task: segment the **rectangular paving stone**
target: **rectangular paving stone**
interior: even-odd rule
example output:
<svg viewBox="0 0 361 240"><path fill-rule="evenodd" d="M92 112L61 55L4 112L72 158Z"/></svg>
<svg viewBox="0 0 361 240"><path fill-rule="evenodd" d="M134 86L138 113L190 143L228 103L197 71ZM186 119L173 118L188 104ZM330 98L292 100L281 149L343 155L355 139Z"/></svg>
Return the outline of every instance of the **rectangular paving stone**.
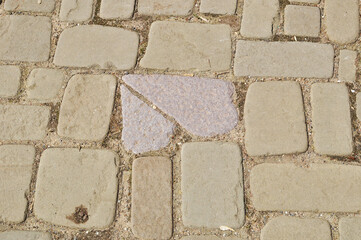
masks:
<svg viewBox="0 0 361 240"><path fill-rule="evenodd" d="M236 9L237 5L237 0L221 0L223 1L215 0L201 0L200 8L200 12L202 13L219 14L226 14L230 15L235 14Z"/></svg>
<svg viewBox="0 0 361 240"><path fill-rule="evenodd" d="M16 95L18 90L20 86L21 71L19 66L7 65L2 65L4 66L0 66L0 97L12 97Z"/></svg>
<svg viewBox="0 0 361 240"><path fill-rule="evenodd" d="M133 68L136 62L138 48L139 38L137 33L120 28L95 25L82 25L66 29L61 34L57 46L54 58L54 63L59 66L78 67L94 67L104 69L114 69L125 70Z"/></svg>
<svg viewBox="0 0 361 240"><path fill-rule="evenodd" d="M8 231L4 232L1 232L0 235L0 240L51 240L51 234L43 232L27 231Z"/></svg>
<svg viewBox="0 0 361 240"><path fill-rule="evenodd" d="M261 240L303 240L310 239L319 240L332 240L330 224L327 221L320 219L304 218L290 217L282 216L271 219L261 231Z"/></svg>
<svg viewBox="0 0 361 240"><path fill-rule="evenodd" d="M59 19L62 21L67 21L80 22L89 20L92 18L93 10L93 0L62 0L61 2L61 6L59 15Z"/></svg>
<svg viewBox="0 0 361 240"><path fill-rule="evenodd" d="M301 36L318 37L320 32L321 25L321 21L320 10L318 7L302 6L291 5L287 5L285 9L285 15L284 30L286 35Z"/></svg>
<svg viewBox="0 0 361 240"><path fill-rule="evenodd" d="M293 77L316 78L330 78L333 74L333 68L334 50L332 45L306 42L274 42L252 41L245 41L241 40L237 42L237 48L234 67L234 74L237 76L248 76L271 77Z"/></svg>
<svg viewBox="0 0 361 240"><path fill-rule="evenodd" d="M162 157L143 157L143 158L134 159L132 173L132 196L131 215L132 229L135 236L142 239L169 239L172 234L172 163L168 158Z"/></svg>
<svg viewBox="0 0 361 240"><path fill-rule="evenodd" d="M51 24L50 18L42 16L11 15L0 16L0 60L19 61L27 61L32 62L47 61L50 53L50 46Z"/></svg>
<svg viewBox="0 0 361 240"><path fill-rule="evenodd" d="M100 17L106 19L127 19L132 17L133 15L135 4L135 0L103 0L101 1L100 10Z"/></svg>
<svg viewBox="0 0 361 240"><path fill-rule="evenodd" d="M287 0L291 3L305 3L316 4L320 2L320 0Z"/></svg>
<svg viewBox="0 0 361 240"><path fill-rule="evenodd" d="M286 82L277 81L275 82L260 82L251 84L248 90L245 103L244 117L245 123L245 142L247 153L251 156L288 154L293 153L306 152L308 145L307 132L306 127L302 93L299 83L286 81Z"/></svg>
<svg viewBox="0 0 361 240"><path fill-rule="evenodd" d="M242 240L241 238L233 237L220 237L208 235L206 236L187 236L182 238L182 240Z"/></svg>
<svg viewBox="0 0 361 240"><path fill-rule="evenodd" d="M361 120L361 93L358 93L356 96L356 113L359 120L360 122Z"/></svg>
<svg viewBox="0 0 361 240"><path fill-rule="evenodd" d="M55 6L55 0L45 0L40 2L39 4L39 0L5 0L4 9L8 11L20 11L37 12L41 12L48 13L53 11Z"/></svg>
<svg viewBox="0 0 361 240"><path fill-rule="evenodd" d="M359 240L361 235L361 217L342 217L339 222L340 240Z"/></svg>
<svg viewBox="0 0 361 240"><path fill-rule="evenodd" d="M118 169L116 164L119 160L118 155L111 151L107 150L70 148L49 148L42 153L37 178L34 205L34 212L36 217L53 224L75 228L101 228L108 227L114 221L118 188L118 181L117 177Z"/></svg>
<svg viewBox="0 0 361 240"><path fill-rule="evenodd" d="M218 228L221 226L225 226L233 228L239 228L244 224L245 218L243 186L243 179L241 151L238 145L233 143L211 142L195 142L191 143L186 143L182 146L181 155L181 168L182 210L183 224L187 227L195 227Z"/></svg>
<svg viewBox="0 0 361 240"><path fill-rule="evenodd" d="M356 51L348 50L341 50L340 53L339 67L338 72L338 76L339 80L347 82L352 82L356 81L356 74L357 68L356 64L357 58L357 53Z"/></svg>
<svg viewBox="0 0 361 240"><path fill-rule="evenodd" d="M38 106L22 105L12 104L6 105L0 104L0 140L42 140L46 135L46 129L49 121L50 115L50 107L44 106Z"/></svg>
<svg viewBox="0 0 361 240"><path fill-rule="evenodd" d="M252 202L258 211L305 211L328 212L356 212L361 210L361 189L359 186L361 179L361 167L357 166L332 164L311 164L309 168L305 168L299 167L293 164L271 164L262 164L258 165L251 170L250 183L250 187L252 195Z"/></svg>
<svg viewBox="0 0 361 240"><path fill-rule="evenodd" d="M191 14L195 1L193 0L139 0L138 3L138 13L142 15L164 15L183 16Z"/></svg>
<svg viewBox="0 0 361 240"><path fill-rule="evenodd" d="M140 62L140 66L144 68L159 69L184 70L207 71L205 70L220 71L229 69L231 62L231 33L229 25L221 24L211 25L213 24L186 23L180 22L157 21L151 24L148 46L145 55Z"/></svg>
<svg viewBox="0 0 361 240"><path fill-rule="evenodd" d="M242 36L250 38L259 38L266 39L272 37L274 34L274 20L278 17L279 7L279 0L266 0L268 1L260 0L244 0L243 11L242 16L241 29L240 31Z"/></svg>
<svg viewBox="0 0 361 240"><path fill-rule="evenodd" d="M25 193L29 191L30 182L32 173L32 166L35 156L35 147L28 145L2 145L0 148L0 200L0 220L3 221L15 222L19 223L25 220L25 212L28 204ZM0 239L5 239L4 236L0 235Z"/></svg>
<svg viewBox="0 0 361 240"><path fill-rule="evenodd" d="M348 91L346 85L338 83L317 83L312 85L311 90L312 121L314 146L315 152L320 154L335 155L339 155L339 156L352 154L353 149L353 145L350 107Z"/></svg>

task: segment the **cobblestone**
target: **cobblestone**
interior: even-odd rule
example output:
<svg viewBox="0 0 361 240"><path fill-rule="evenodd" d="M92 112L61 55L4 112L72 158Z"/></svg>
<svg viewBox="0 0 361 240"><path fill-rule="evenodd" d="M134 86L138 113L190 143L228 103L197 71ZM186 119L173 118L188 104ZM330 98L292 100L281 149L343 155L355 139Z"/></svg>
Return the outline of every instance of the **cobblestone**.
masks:
<svg viewBox="0 0 361 240"><path fill-rule="evenodd" d="M244 224L245 216L243 193L243 179L241 151L237 144L232 143L210 142L199 142L197 143L187 143L182 146L181 155L181 166L182 174L181 178L182 192L182 204L183 224L188 227L195 227L218 228L221 226L227 226L233 228L239 228Z"/></svg>
<svg viewBox="0 0 361 240"><path fill-rule="evenodd" d="M321 1L319 0L287 0L291 3L304 3L317 4Z"/></svg>
<svg viewBox="0 0 361 240"><path fill-rule="evenodd" d="M89 20L92 18L93 6L93 0L62 0L61 3L61 7L59 17L61 21L69 21L80 22Z"/></svg>
<svg viewBox="0 0 361 240"><path fill-rule="evenodd" d="M36 217L54 224L76 228L100 228L108 226L113 222L115 211L115 205L117 197L118 180L116 176L118 171L116 164L118 157L114 152L108 150L104 150L57 148L51 148L44 151L41 157L37 179L35 197L34 212Z"/></svg>
<svg viewBox="0 0 361 240"><path fill-rule="evenodd" d="M50 234L48 233L41 232L27 231L6 231L8 232L4 232L0 233L0 240L50 240L52 239Z"/></svg>
<svg viewBox="0 0 361 240"><path fill-rule="evenodd" d="M212 25L208 24L188 23L161 21L157 21L152 24L150 29L148 46L146 50L146 54L140 62L140 66L144 68L159 69L184 70L207 71L205 70L220 71L229 69L231 62L231 39L230 26L223 24Z"/></svg>
<svg viewBox="0 0 361 240"><path fill-rule="evenodd" d="M17 0L6 0L4 5L4 9L8 11L20 11L39 12L43 12L48 13L53 11L55 7L55 0L47 0L39 4L39 0L21 0L23 1Z"/></svg>
<svg viewBox="0 0 361 240"><path fill-rule="evenodd" d="M35 147L28 145L2 145L0 148L0 183L1 181L0 190L0 221L21 222L25 219L25 213L27 206L27 200L26 195L29 191L30 181L32 173L32 166L35 156ZM3 236L0 235L0 239L7 239Z"/></svg>
<svg viewBox="0 0 361 240"><path fill-rule="evenodd" d="M340 236L340 240L357 240L360 238L361 234L361 218L359 217L344 217L340 219L339 226Z"/></svg>
<svg viewBox="0 0 361 240"><path fill-rule="evenodd" d="M136 159L133 163L132 182L132 229L136 237L144 239L169 239L172 234L172 163L168 158L162 157L145 157Z"/></svg>
<svg viewBox="0 0 361 240"><path fill-rule="evenodd" d="M0 66L0 87L1 85L0 92L0 97L12 97L16 95L20 86L20 82L21 72L19 67L18 66L8 65L2 65L4 66Z"/></svg>
<svg viewBox="0 0 361 240"><path fill-rule="evenodd" d="M215 236L186 236L188 237L183 237L182 240L241 240L240 238L234 237L223 237L223 238Z"/></svg>
<svg viewBox="0 0 361 240"><path fill-rule="evenodd" d="M318 83L313 85L312 84L311 93L312 117L313 133L314 147L316 152L320 154L335 155L347 155L351 154L353 150L351 118L350 113L350 106L347 85L335 83Z"/></svg>
<svg viewBox="0 0 361 240"><path fill-rule="evenodd" d="M135 0L103 0L101 1L100 12L100 17L106 19L127 19L132 17L134 10L135 4Z"/></svg>
<svg viewBox="0 0 361 240"><path fill-rule="evenodd" d="M226 14L230 15L235 14L236 9L237 5L237 0L225 0L221 1L215 0L201 0L200 8L200 12L204 13L217 14Z"/></svg>
<svg viewBox="0 0 361 240"><path fill-rule="evenodd" d="M358 93L356 99L356 111L358 119L361 121L361 93Z"/></svg>
<svg viewBox="0 0 361 240"><path fill-rule="evenodd" d="M321 19L319 7L299 6L291 5L287 5L285 9L285 24L284 26L285 34L289 35L300 36L318 37L320 32Z"/></svg>
<svg viewBox="0 0 361 240"><path fill-rule="evenodd" d="M339 80L347 82L355 82L356 80L356 74L357 68L356 64L357 58L357 53L356 51L348 50L341 50L340 53L338 76Z"/></svg>
<svg viewBox="0 0 361 240"><path fill-rule="evenodd" d="M138 12L143 15L167 15L182 16L189 15L191 12L194 4L194 0L139 0L138 3Z"/></svg>

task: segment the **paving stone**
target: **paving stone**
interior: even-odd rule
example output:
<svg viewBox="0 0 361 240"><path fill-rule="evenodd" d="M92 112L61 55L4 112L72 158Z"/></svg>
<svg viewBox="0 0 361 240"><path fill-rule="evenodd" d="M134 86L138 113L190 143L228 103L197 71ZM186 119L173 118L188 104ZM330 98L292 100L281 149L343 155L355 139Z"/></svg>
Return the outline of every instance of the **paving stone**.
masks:
<svg viewBox="0 0 361 240"><path fill-rule="evenodd" d="M51 21L49 17L39 16L11 15L8 15L0 17L0 60L19 61L31 61L29 62L47 61L49 57L50 49Z"/></svg>
<svg viewBox="0 0 361 240"><path fill-rule="evenodd" d="M45 150L41 156L36 185L34 208L35 217L54 224L77 228L101 228L109 226L114 221L118 186L118 181L117 176L118 170L116 165L119 157L113 152L108 150L101 150L70 148L51 148Z"/></svg>
<svg viewBox="0 0 361 240"><path fill-rule="evenodd" d="M302 93L299 83L286 81L277 81L275 82L260 82L251 84L248 90L245 103L244 117L245 123L245 143L247 152L250 156L271 155L275 155L306 152L308 145L307 132L306 128Z"/></svg>
<svg viewBox="0 0 361 240"><path fill-rule="evenodd" d="M181 168L182 208L183 224L188 227L195 227L218 228L221 226L227 226L233 228L239 228L243 225L245 217L243 190L243 179L241 151L238 145L233 143L209 142L195 142L191 143L186 143L182 146L181 155Z"/></svg>
<svg viewBox="0 0 361 240"><path fill-rule="evenodd" d="M361 121L361 93L358 93L356 96L356 111L358 119Z"/></svg>
<svg viewBox="0 0 361 240"><path fill-rule="evenodd" d="M106 19L117 19L115 18L123 19L127 19L132 17L133 15L135 4L135 0L103 0L101 1L100 12L100 17Z"/></svg>
<svg viewBox="0 0 361 240"><path fill-rule="evenodd" d="M301 6L291 5L287 5L285 9L285 17L284 30L286 35L302 36L317 37L319 36L321 24L321 19L319 7Z"/></svg>
<svg viewBox="0 0 361 240"><path fill-rule="evenodd" d="M0 221L21 222L25 220L25 213L27 206L26 192L28 194L32 172L32 166L35 156L35 147L28 145L2 145L0 148L0 183L1 181L0 190ZM4 239L1 236L0 234L0 239Z"/></svg>
<svg viewBox="0 0 361 240"><path fill-rule="evenodd" d="M331 240L331 231L329 223L327 221L320 219L305 218L301 218L281 216L281 217L272 218L262 230L261 235L261 240L303 240L308 239L327 240Z"/></svg>
<svg viewBox="0 0 361 240"><path fill-rule="evenodd" d="M48 0L42 1L39 5L39 0L6 0L4 5L4 9L8 11L22 11L37 12L41 12L48 13L53 11L55 7L55 0Z"/></svg>
<svg viewBox="0 0 361 240"><path fill-rule="evenodd" d="M274 42L252 41L245 41L241 40L237 42L237 49L235 59L234 70L235 76L286 77L322 78L328 78L332 77L333 73L334 50L332 45L307 42Z"/></svg>
<svg viewBox="0 0 361 240"><path fill-rule="evenodd" d="M361 235L361 217L344 217L340 219L339 226L340 236L340 240L359 240Z"/></svg>
<svg viewBox="0 0 361 240"><path fill-rule="evenodd" d="M194 4L195 0L139 0L138 3L138 13L142 15L166 15L183 16L191 14Z"/></svg>
<svg viewBox="0 0 361 240"><path fill-rule="evenodd" d="M214 24L216 25L206 24L176 22L160 21L152 23L150 30L148 46L145 55L140 62L140 66L144 68L179 70L186 70L205 71L207 70L218 71L229 70L231 62L231 34L229 25L221 24Z"/></svg>
<svg viewBox="0 0 361 240"><path fill-rule="evenodd" d="M4 232L0 233L0 240L50 240L52 239L50 234L48 233L43 232L25 231L7 231L9 232Z"/></svg>
<svg viewBox="0 0 361 240"><path fill-rule="evenodd" d="M361 180L361 167L332 164L313 164L308 168L302 168L292 164L259 164L251 170L250 187L252 195L252 201L256 209L260 211L306 211L329 212L355 212L361 210L361 189L358 184Z"/></svg>
<svg viewBox="0 0 361 240"><path fill-rule="evenodd" d="M319 0L287 0L291 3L304 3L317 4L321 1Z"/></svg>
<svg viewBox="0 0 361 240"><path fill-rule="evenodd" d="M95 67L104 69L111 68L122 70L130 69L134 67L136 62L139 38L137 33L123 29L114 27L108 27L97 25L84 25L82 26L78 26L64 30L60 36L55 54L54 61L55 65L74 67Z"/></svg>
<svg viewBox="0 0 361 240"><path fill-rule="evenodd" d="M315 152L320 154L335 155L339 155L339 156L351 154L353 150L352 129L351 122L349 96L346 85L338 83L318 83L312 85L311 90L312 120L314 146Z"/></svg>
<svg viewBox="0 0 361 240"><path fill-rule="evenodd" d="M222 238L220 237L208 235L209 236L187 236L182 238L182 240L241 240L241 238L233 237L222 237Z"/></svg>
<svg viewBox="0 0 361 240"><path fill-rule="evenodd" d="M89 20L92 18L93 8L93 0L62 0L61 5L60 11L59 18L62 21L69 21L80 22Z"/></svg>
<svg viewBox="0 0 361 240"><path fill-rule="evenodd" d="M266 0L268 1L260 0L244 0L242 19L241 26L241 35L245 37L254 38L259 38L266 39L272 37L274 33L273 25L275 20L278 16L279 6L279 0Z"/></svg>
<svg viewBox="0 0 361 240"><path fill-rule="evenodd" d="M235 14L236 9L237 5L237 0L225 0L221 1L217 0L201 0L200 8L200 12L204 13L219 14L228 14L230 15Z"/></svg>
<svg viewBox="0 0 361 240"><path fill-rule="evenodd" d="M0 104L0 140L42 140L46 135L46 129L49 121L50 115L50 107L44 106L40 106L20 105L14 104L4 105Z"/></svg>
<svg viewBox="0 0 361 240"><path fill-rule="evenodd" d="M12 97L16 95L20 85L21 72L19 67L18 66L6 65L2 65L4 66L0 66L0 87L1 85L0 92L0 97Z"/></svg>
<svg viewBox="0 0 361 240"><path fill-rule="evenodd" d="M145 157L141 158L135 159L133 163L132 176L132 198L131 213L132 229L134 234L137 238L148 239L169 239L172 234L172 163L168 158L162 157Z"/></svg>
<svg viewBox="0 0 361 240"><path fill-rule="evenodd" d="M352 82L356 81L356 72L357 68L356 64L357 58L357 53L356 51L348 50L341 50L340 53L338 76L339 80L348 82Z"/></svg>
<svg viewBox="0 0 361 240"><path fill-rule="evenodd" d="M105 138L108 131L114 100L116 85L116 80L114 76L105 74L101 75L85 75L79 74L73 76L70 80L65 91L62 103L60 109L58 128L58 135L80 140L99 141Z"/></svg>
<svg viewBox="0 0 361 240"><path fill-rule="evenodd" d="M359 23L359 0L345 0L341 1L337 0L326 0L324 9L325 13L325 19L326 31L328 36L330 40L338 43L343 44L354 42L359 36L359 32L360 28Z"/></svg>
<svg viewBox="0 0 361 240"><path fill-rule="evenodd" d="M36 100L44 102L55 100L62 86L65 79L65 75L63 71L58 69L35 68L37 69L32 70L27 80L27 97L30 99Z"/></svg>
<svg viewBox="0 0 361 240"><path fill-rule="evenodd" d="M170 137L173 133L174 125L166 119L158 112L140 100L129 91L125 86L121 86L122 112L123 121L122 140L126 149L134 152L135 153L140 153L158 150L168 145Z"/></svg>
<svg viewBox="0 0 361 240"><path fill-rule="evenodd" d="M188 131L195 135L204 136L213 136L219 134L224 134L230 131L237 125L238 119L238 113L232 101L232 97L234 93L234 85L231 83L216 79L209 79L193 77L170 76L162 75L149 75L145 76L139 75L125 75L122 80L158 107L165 113L171 116Z"/></svg>

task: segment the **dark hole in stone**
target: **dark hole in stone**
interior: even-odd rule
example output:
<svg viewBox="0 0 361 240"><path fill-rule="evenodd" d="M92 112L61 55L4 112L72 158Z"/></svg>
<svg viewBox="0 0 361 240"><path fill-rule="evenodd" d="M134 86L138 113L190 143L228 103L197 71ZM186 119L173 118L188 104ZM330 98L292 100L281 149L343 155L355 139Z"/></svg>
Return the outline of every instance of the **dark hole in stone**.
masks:
<svg viewBox="0 0 361 240"><path fill-rule="evenodd" d="M82 205L79 205L81 206L75 208L75 212L71 215L70 216L66 216L67 219L72 221L77 224L79 224L87 222L89 218L88 212L87 208Z"/></svg>

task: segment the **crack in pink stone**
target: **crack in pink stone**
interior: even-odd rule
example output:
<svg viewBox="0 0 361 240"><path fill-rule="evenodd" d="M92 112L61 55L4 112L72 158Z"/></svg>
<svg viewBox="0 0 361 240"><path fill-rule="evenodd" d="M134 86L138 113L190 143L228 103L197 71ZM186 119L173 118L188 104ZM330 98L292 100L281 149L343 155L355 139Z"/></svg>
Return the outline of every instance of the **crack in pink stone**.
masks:
<svg viewBox="0 0 361 240"><path fill-rule="evenodd" d="M238 112L232 100L234 92L234 87L232 83L217 79L212 79L193 77L174 76L164 75L127 75L123 77L123 81L150 101L166 114L171 116L182 126L192 134L205 137L214 136L220 134L224 134L230 131L237 125L238 119Z"/></svg>

